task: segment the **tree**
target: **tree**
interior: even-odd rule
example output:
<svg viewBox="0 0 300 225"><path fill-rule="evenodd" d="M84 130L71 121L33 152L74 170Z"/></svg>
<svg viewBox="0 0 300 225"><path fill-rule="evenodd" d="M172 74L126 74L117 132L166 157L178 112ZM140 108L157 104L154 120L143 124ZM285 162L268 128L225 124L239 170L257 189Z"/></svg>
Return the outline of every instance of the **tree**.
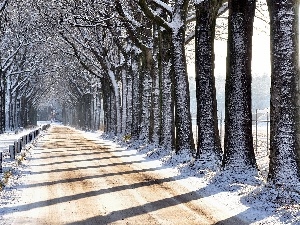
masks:
<svg viewBox="0 0 300 225"><path fill-rule="evenodd" d="M4 132L5 128L5 97L6 85L5 74L4 74L2 69L2 65L0 65L0 134ZM1 2L0 7L0 38L3 38L1 37L5 28L5 9L7 6L7 0L5 0Z"/></svg>
<svg viewBox="0 0 300 225"><path fill-rule="evenodd" d="M253 23L255 8L255 0L230 0L229 4L228 39L226 84L225 89L225 129L224 150L223 165L224 169L232 168L241 171L246 170L249 168L256 168L256 161L253 147L252 126L251 99L251 53L252 43Z"/></svg>
<svg viewBox="0 0 300 225"><path fill-rule="evenodd" d="M97 3L93 1L87 1L85 2L73 2L74 6L68 2L64 2L65 6L64 11L57 13L56 17L60 18L60 24L61 28L60 33L62 38L68 43L76 58L85 69L95 76L103 79L101 80L106 83L100 86L108 86L111 90L103 95L105 103L105 110L109 109L111 111L105 113L106 121L109 129L106 130L116 135L121 133L122 118L121 115L121 99L119 83L121 71L120 65L123 65L122 60L123 56L120 53L122 49L116 44L113 33L107 28L110 26L119 31L119 27L113 22L109 24L105 22L109 17L110 9L108 2L103 2ZM105 8L105 13L102 9Z"/></svg>
<svg viewBox="0 0 300 225"><path fill-rule="evenodd" d="M139 71L136 71L137 67L131 72L135 73L139 73L138 77L140 81L137 80L137 76L133 76L133 83L134 93L141 91L140 96L141 96L140 100L134 100L132 104L141 104L140 116L136 116L137 112L134 106L133 119L136 120L140 118L139 140L147 143L152 142L158 145L161 135L160 131L161 127L161 93L160 89L161 77L160 63L158 58L160 50L160 41L159 36L160 30L158 26L154 24L147 18L136 12L141 9L135 4L131 2L124 2L116 1L116 9L124 20L123 23L126 30L136 48L140 49L139 60L141 61ZM133 137L135 138L136 128L133 128ZM135 60L137 56L131 58ZM135 94L133 99L136 99ZM138 81L140 84L139 86L137 83ZM136 17L136 20L132 19Z"/></svg>
<svg viewBox="0 0 300 225"><path fill-rule="evenodd" d="M270 16L271 61L271 89L270 112L271 125L270 142L270 161L268 179L270 183L283 185L284 184L288 185L299 184L300 180L300 162L299 158L300 154L299 135L299 79L298 37L299 33L298 22L298 1L294 0L278 1L272 1L268 0L268 4Z"/></svg>
<svg viewBox="0 0 300 225"><path fill-rule="evenodd" d="M154 13L145 0L139 0L139 4L146 16L155 21L155 23L170 32L171 41L172 59L174 74L173 78L175 114L176 142L175 147L177 154L183 151L187 151L191 153L194 151L194 142L193 138L190 108L189 83L186 70L185 45L185 25L189 0L175 1L171 6L161 1L154 1L157 5L168 13L168 21Z"/></svg>
<svg viewBox="0 0 300 225"><path fill-rule="evenodd" d="M214 49L215 27L218 11L221 5L221 1L215 0L213 1L201 1L195 4L196 10L195 54L196 76L197 117L198 137L197 157L200 158L203 163L212 162L214 168L216 166L221 162L222 152L218 128L217 107L214 72Z"/></svg>
<svg viewBox="0 0 300 225"><path fill-rule="evenodd" d="M160 58L161 84L161 103L162 101L161 110L161 132L160 143L161 147L169 150L174 149L175 145L175 135L174 112L174 107L173 84L172 79L174 76L174 70L172 64L171 38L169 31L163 30L165 31L160 31L159 35L160 39L160 55L159 60Z"/></svg>

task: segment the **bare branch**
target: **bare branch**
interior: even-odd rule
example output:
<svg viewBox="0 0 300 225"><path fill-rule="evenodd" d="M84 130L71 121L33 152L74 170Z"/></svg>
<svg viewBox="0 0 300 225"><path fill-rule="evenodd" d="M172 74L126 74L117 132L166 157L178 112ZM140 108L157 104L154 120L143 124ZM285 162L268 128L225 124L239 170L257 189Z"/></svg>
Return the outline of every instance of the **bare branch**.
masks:
<svg viewBox="0 0 300 225"><path fill-rule="evenodd" d="M165 29L169 31L171 28L168 22L166 22L163 18L158 15L155 14L151 8L147 5L146 0L139 0L138 3L142 10L146 15L147 16L154 21L160 26L165 28Z"/></svg>
<svg viewBox="0 0 300 225"><path fill-rule="evenodd" d="M4 0L1 4L0 2L0 11L3 11L5 8L8 2L8 0Z"/></svg>

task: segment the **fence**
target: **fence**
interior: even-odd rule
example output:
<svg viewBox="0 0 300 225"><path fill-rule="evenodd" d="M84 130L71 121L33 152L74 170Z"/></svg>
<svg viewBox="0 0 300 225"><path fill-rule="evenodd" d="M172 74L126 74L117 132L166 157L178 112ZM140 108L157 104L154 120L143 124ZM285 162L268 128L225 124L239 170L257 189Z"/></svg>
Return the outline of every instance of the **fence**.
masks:
<svg viewBox="0 0 300 225"><path fill-rule="evenodd" d="M260 143L258 142L263 141L264 143L264 148L267 152L269 148L269 143L270 127L269 112L267 111L263 111L256 109L255 113L252 116L252 125L254 148L257 153ZM218 116L218 121L219 133L222 146L223 148L224 141L225 119L222 112ZM196 146L198 142L198 127L196 122L196 118L192 118L193 128L193 133Z"/></svg>
<svg viewBox="0 0 300 225"><path fill-rule="evenodd" d="M10 159L13 160L15 159L17 154L21 152L21 151L25 146L27 144L34 140L40 133L43 130L45 130L49 128L50 126L50 124L46 124L48 125L43 125L42 127L35 130L23 136L15 141L14 141L13 145L9 145L9 151ZM1 151L0 153L0 173L4 172L3 171L2 166L3 159L3 155Z"/></svg>

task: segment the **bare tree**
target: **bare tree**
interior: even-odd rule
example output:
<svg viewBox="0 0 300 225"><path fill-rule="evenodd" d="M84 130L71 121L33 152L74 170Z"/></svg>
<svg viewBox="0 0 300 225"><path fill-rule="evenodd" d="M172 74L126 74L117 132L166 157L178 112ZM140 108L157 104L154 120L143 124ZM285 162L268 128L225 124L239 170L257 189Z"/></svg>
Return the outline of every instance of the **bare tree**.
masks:
<svg viewBox="0 0 300 225"><path fill-rule="evenodd" d="M294 0L288 0L286 1L268 1L270 17L271 59L271 100L270 104L271 110L271 119L270 162L268 179L270 183L282 185L288 185L299 184L300 178L300 163L299 127L299 78L298 37L299 33L298 22L298 1Z"/></svg>
<svg viewBox="0 0 300 225"><path fill-rule="evenodd" d="M218 167L220 164L222 156L222 152L218 128L217 107L214 72L214 48L215 30L216 20L222 1L203 1L195 4L196 9L195 46L196 81L197 107L198 144L197 152L197 156L203 163L212 162L211 167Z"/></svg>
<svg viewBox="0 0 300 225"><path fill-rule="evenodd" d="M256 161L253 147L252 128L251 95L251 73L252 43L253 23L255 8L255 0L229 0L228 42L227 71L226 77L225 98L225 129L224 150L223 167L227 169L231 168L235 170L239 170L243 171L247 168L256 168Z"/></svg>
<svg viewBox="0 0 300 225"><path fill-rule="evenodd" d="M190 105L189 86L186 68L185 47L185 25L189 0L175 1L174 4L167 4L161 1L154 1L157 5L168 13L168 20L166 20L162 17L157 15L149 6L146 0L139 0L139 4L144 12L148 17L156 22L156 24L170 32L172 55L172 60L174 71L174 77L173 81L174 87L175 113L176 141L175 149L178 154L182 151L194 152L194 142L192 132L192 127L190 109Z"/></svg>

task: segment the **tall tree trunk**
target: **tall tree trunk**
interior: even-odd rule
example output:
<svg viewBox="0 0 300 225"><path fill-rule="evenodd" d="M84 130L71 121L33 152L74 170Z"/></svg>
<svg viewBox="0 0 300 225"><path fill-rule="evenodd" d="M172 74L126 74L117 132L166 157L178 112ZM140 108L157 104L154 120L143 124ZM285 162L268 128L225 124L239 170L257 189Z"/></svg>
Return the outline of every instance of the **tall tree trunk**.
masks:
<svg viewBox="0 0 300 225"><path fill-rule="evenodd" d="M185 49L185 26L187 11L189 0L185 0L175 1L172 7L172 13L170 17L171 21L167 22L161 18L165 18L165 14L163 12L160 18L157 14L153 14L153 10L150 9L146 0L139 0L138 3L141 8L146 15L159 26L163 26L171 35L172 62L174 71L173 84L174 85L175 117L176 138L175 149L176 153L180 153L183 152L192 155L195 151L192 129L192 125L190 109L190 102L189 87L186 64ZM165 3L169 1L162 1Z"/></svg>
<svg viewBox="0 0 300 225"><path fill-rule="evenodd" d="M20 107L20 126L24 128L26 125L26 100L24 96L21 96L20 99L20 104L21 102Z"/></svg>
<svg viewBox="0 0 300 225"><path fill-rule="evenodd" d="M10 130L14 130L15 129L14 120L15 111L15 107L14 107L15 105L13 101L14 101L14 96L12 92L11 91L10 89L9 91L10 94L9 99L10 99L9 102L9 107L7 111L8 113L8 118L9 128Z"/></svg>
<svg viewBox="0 0 300 225"><path fill-rule="evenodd" d="M215 0L213 1L205 1L199 4L196 4L196 47L195 45L196 53L196 77L197 111L198 141L197 152L197 156L203 163L210 162L211 167L219 167L221 162L222 152L218 128L217 106L214 71L214 48L215 26L219 3Z"/></svg>
<svg viewBox="0 0 300 225"><path fill-rule="evenodd" d="M174 88L175 110L176 141L176 152L179 153L185 150L191 153L195 150L192 129L191 115L190 110L190 103L189 86L187 72L185 52L185 23L187 7L187 1L176 1L175 4L172 17L175 22L175 19L178 25L172 28L172 54L174 70Z"/></svg>
<svg viewBox="0 0 300 225"><path fill-rule="evenodd" d="M0 69L0 134L5 132L5 99L6 83L5 76L1 68Z"/></svg>
<svg viewBox="0 0 300 225"><path fill-rule="evenodd" d="M8 76L6 77L7 85L6 83L5 100L5 130L11 130L11 122L10 118L11 104L11 99L12 101L11 97L10 76Z"/></svg>
<svg viewBox="0 0 300 225"><path fill-rule="evenodd" d="M110 105L111 99L110 101L111 96L111 92L109 84L106 80L103 79L102 84L103 91L102 89L103 97L103 102L104 120L104 132L108 132L107 133L111 132L111 103Z"/></svg>
<svg viewBox="0 0 300 225"><path fill-rule="evenodd" d="M171 42L171 38L170 34L165 31L160 33L160 54L161 70L160 68L161 74L161 96L162 94L161 101L161 130L160 145L164 148L169 150L174 149L175 145L175 135L174 112L174 104L173 87L172 78L174 75L174 71L172 65L172 61Z"/></svg>
<svg viewBox="0 0 300 225"><path fill-rule="evenodd" d="M32 127L32 125L36 126L37 124L37 111L30 102L29 105L28 116L28 120L29 124L27 125L31 125Z"/></svg>
<svg viewBox="0 0 300 225"><path fill-rule="evenodd" d="M132 79L133 73L132 69L129 69L132 65L130 61L128 61L128 63L130 62L130 67L128 67L127 76L127 87L126 85L127 90L126 103L127 107L126 124L126 129L125 134L127 135L131 135L132 131L132 122L133 104L133 98L132 83Z"/></svg>
<svg viewBox="0 0 300 225"><path fill-rule="evenodd" d="M252 48L252 44L253 22L255 10L255 0L230 0L229 3L228 46L226 83L225 90L226 94L225 98L225 130L224 151L223 166L239 170L243 170L247 168L256 168L256 163L253 145L252 128L251 95L251 70Z"/></svg>
<svg viewBox="0 0 300 225"><path fill-rule="evenodd" d="M139 138L139 134L140 126L139 128L140 121L141 101L141 91L139 65L139 56L134 53L133 52L132 63L132 68L133 74L132 79L133 77L132 90L132 94L133 92L132 99L133 104L132 102L133 108L132 106L133 111L132 112L132 132L131 134L133 139L135 139L135 140Z"/></svg>
<svg viewBox="0 0 300 225"><path fill-rule="evenodd" d="M121 114L121 106L120 102L121 102L120 92L120 88L118 85L116 77L117 77L116 71L112 71L114 70L110 68L107 68L108 76L109 78L105 83L109 86L110 90L110 104L115 104L110 106L111 110L114 110L110 112L111 120L111 128L110 132L115 134L116 135L120 134L121 132L121 119L122 121Z"/></svg>
<svg viewBox="0 0 300 225"><path fill-rule="evenodd" d="M120 115L117 109L117 105L119 102L118 98L115 95L115 91L111 90L110 93L110 124L109 129L110 127L110 133L114 135L116 135L120 133L118 132L120 127L118 123L119 118L120 120Z"/></svg>
<svg viewBox="0 0 300 225"><path fill-rule="evenodd" d="M150 133L151 135L151 119L151 113L152 91L152 79L153 65L153 61L152 54L150 49L147 50L149 51L145 51L143 55L143 63L142 61L143 70L141 75L142 79L142 98L141 119L140 130L139 139L147 143L151 140Z"/></svg>
<svg viewBox="0 0 300 225"><path fill-rule="evenodd" d="M84 129L87 130L91 130L92 113L91 109L92 97L90 93L88 93L84 95L84 106L83 110L84 116Z"/></svg>
<svg viewBox="0 0 300 225"><path fill-rule="evenodd" d="M300 182L299 143L300 138L299 107L299 76L298 45L298 0L288 0L286 1L268 1L270 15L271 61L271 89L270 116L271 120L270 161L268 180L272 183L279 184L296 184Z"/></svg>
<svg viewBox="0 0 300 225"><path fill-rule="evenodd" d="M152 129L152 133L151 135L152 139L152 143L159 144L161 120L161 94L159 66L159 58L158 60L159 49L158 26L154 24L153 47L153 67L152 88L152 103L151 120L153 124L151 125Z"/></svg>
<svg viewBox="0 0 300 225"><path fill-rule="evenodd" d="M122 87L122 115L121 130L121 134L124 135L125 135L126 130L127 112L127 94L128 96L127 89L127 75L126 70L127 69L123 68L121 73Z"/></svg>
<svg viewBox="0 0 300 225"><path fill-rule="evenodd" d="M102 97L100 90L99 91L97 87L96 91L97 90L96 98L96 102L95 106L96 106L95 124L95 129L96 131L100 129L101 123L101 118L102 120L101 115L102 107L101 103Z"/></svg>

